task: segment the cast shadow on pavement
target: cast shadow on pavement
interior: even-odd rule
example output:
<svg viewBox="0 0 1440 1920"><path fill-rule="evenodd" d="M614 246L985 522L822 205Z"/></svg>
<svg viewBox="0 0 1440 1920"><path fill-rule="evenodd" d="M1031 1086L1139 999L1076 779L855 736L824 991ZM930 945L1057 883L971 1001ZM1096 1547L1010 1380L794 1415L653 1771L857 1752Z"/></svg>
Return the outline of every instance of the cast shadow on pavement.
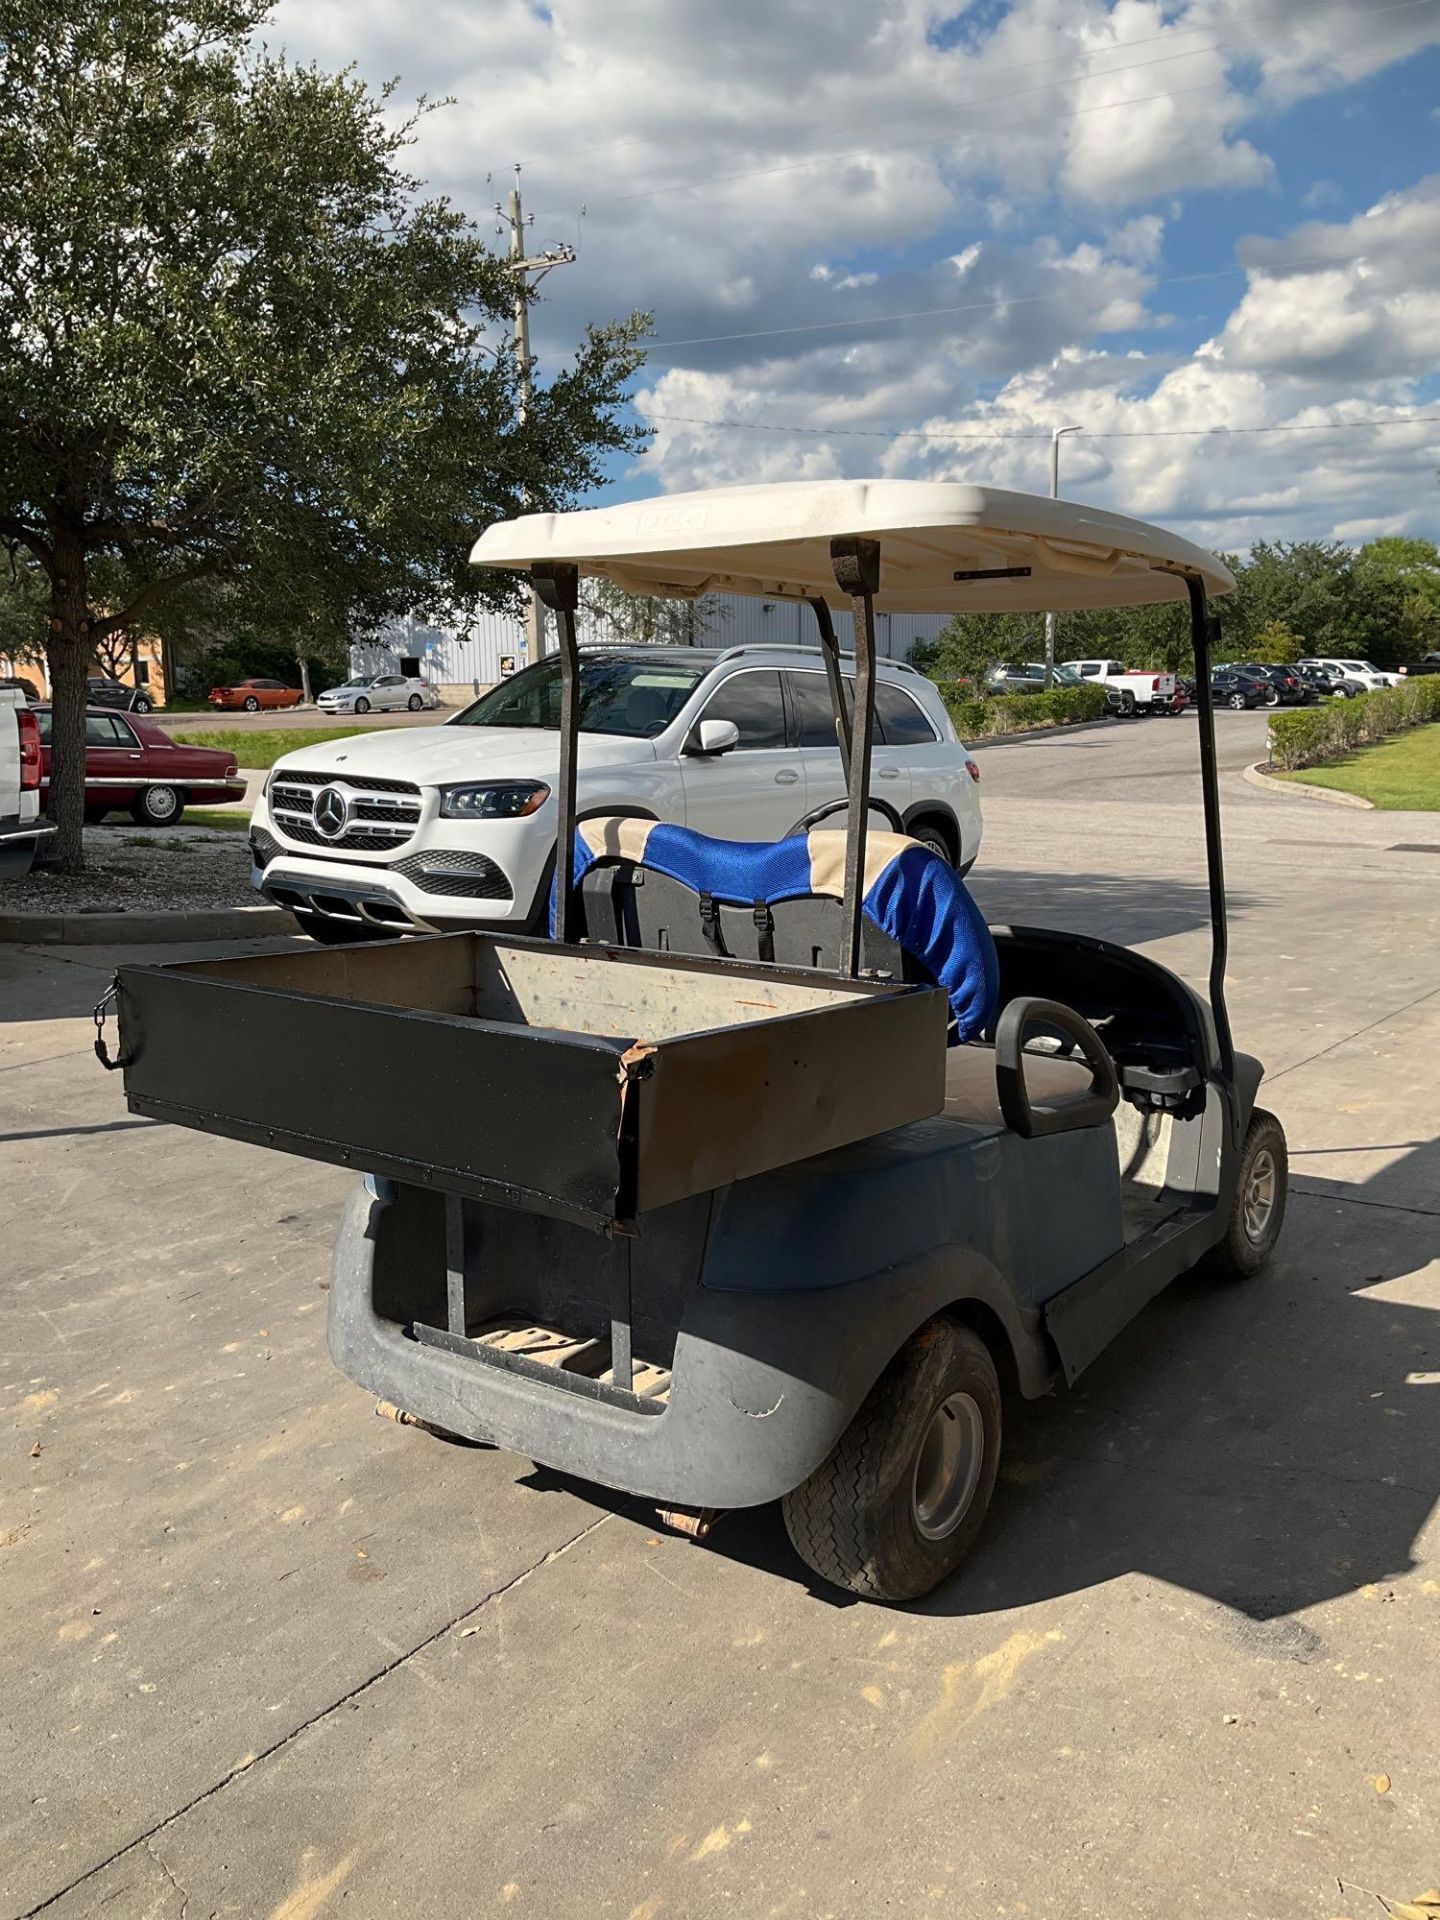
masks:
<svg viewBox="0 0 1440 1920"><path fill-rule="evenodd" d="M1001 1480L980 1546L961 1576L912 1610L931 1615L971 1615L1022 1607L1139 1572L1222 1603L1286 1642L1308 1630L1284 1616L1406 1571L1440 1489L1440 1313L1417 1303L1406 1279L1424 1269L1440 1245L1440 1216L1365 1201L1365 1186L1344 1190L1302 1178L1295 1182L1281 1251L1266 1272L1239 1285L1186 1275L1152 1303L1072 1388L1035 1403L1011 1403ZM847 1603L812 1579L788 1545L777 1508L728 1515L711 1547L808 1586L819 1599ZM1440 1143L1430 1142L1409 1158L1405 1185L1411 1196L1440 1193Z"/></svg>
<svg viewBox="0 0 1440 1920"><path fill-rule="evenodd" d="M990 924L1057 929L1102 938L1120 946L1132 946L1210 927L1208 886L1166 877L1087 872L1046 873L987 868L982 859L966 883ZM1238 919L1264 902L1231 887L1226 889L1229 918ZM1156 850L1162 864L1164 849Z"/></svg>

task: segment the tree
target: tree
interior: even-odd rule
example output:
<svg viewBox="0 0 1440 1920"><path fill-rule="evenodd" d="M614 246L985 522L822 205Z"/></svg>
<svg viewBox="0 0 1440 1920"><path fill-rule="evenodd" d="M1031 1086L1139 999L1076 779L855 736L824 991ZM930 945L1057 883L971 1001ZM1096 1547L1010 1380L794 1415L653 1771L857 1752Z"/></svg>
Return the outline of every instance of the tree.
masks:
<svg viewBox="0 0 1440 1920"><path fill-rule="evenodd" d="M1043 639L1037 639L1036 616L996 613L956 615L932 641L919 641L912 649L911 659L918 669L937 681L963 679L979 681L996 665L1018 665L1043 656Z"/></svg>
<svg viewBox="0 0 1440 1920"><path fill-rule="evenodd" d="M1252 635L1244 657L1253 663L1279 665L1290 664L1301 658L1305 651L1305 643L1283 619L1273 619L1268 621Z"/></svg>
<svg viewBox="0 0 1440 1920"><path fill-rule="evenodd" d="M602 458L640 438L618 415L646 323L640 316L588 331L570 365L539 386L521 424L514 356L485 342L486 323L509 322L514 278L469 218L443 199L427 198L404 162L425 102L407 120L394 117L393 88L374 95L354 76L294 65L258 44L270 0L76 0L59 11L44 0L8 0L0 50L0 540L32 557L46 578L49 668L55 701L51 803L62 865L81 865L84 678L97 644L145 620L194 583L222 583L292 611L298 623L366 631L411 608L450 618L477 603L505 604L514 582L470 574L465 557L479 525L522 509L561 507L602 477Z"/></svg>
<svg viewBox="0 0 1440 1920"><path fill-rule="evenodd" d="M632 594L607 579L593 576L582 583L582 603L594 626L607 640L625 644L701 645L723 612L713 595L687 600Z"/></svg>

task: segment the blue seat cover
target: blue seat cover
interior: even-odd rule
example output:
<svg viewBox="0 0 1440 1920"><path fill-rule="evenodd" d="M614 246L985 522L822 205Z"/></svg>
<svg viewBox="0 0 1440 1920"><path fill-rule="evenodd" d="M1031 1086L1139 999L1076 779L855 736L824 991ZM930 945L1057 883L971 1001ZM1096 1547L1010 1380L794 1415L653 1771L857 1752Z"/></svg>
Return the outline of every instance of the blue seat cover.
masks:
<svg viewBox="0 0 1440 1920"><path fill-rule="evenodd" d="M954 868L930 848L893 832L867 834L862 912L899 946L946 993L954 1019L953 1044L981 1036L993 1017L998 994L998 957L987 925ZM574 883L577 889L593 866L622 860L653 870L719 902L744 906L815 897L841 898L843 886L844 835L835 831L795 835L779 841L751 843L716 839L676 825L613 816L580 822L575 839Z"/></svg>

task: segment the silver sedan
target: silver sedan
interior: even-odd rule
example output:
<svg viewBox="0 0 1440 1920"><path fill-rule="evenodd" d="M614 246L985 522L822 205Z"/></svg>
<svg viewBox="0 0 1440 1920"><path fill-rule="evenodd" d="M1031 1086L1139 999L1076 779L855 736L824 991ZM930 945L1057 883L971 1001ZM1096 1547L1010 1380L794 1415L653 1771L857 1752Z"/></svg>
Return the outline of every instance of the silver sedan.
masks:
<svg viewBox="0 0 1440 1920"><path fill-rule="evenodd" d="M430 682L397 673L358 678L321 693L315 703L321 712L362 714L372 711L435 709L441 705L439 692Z"/></svg>

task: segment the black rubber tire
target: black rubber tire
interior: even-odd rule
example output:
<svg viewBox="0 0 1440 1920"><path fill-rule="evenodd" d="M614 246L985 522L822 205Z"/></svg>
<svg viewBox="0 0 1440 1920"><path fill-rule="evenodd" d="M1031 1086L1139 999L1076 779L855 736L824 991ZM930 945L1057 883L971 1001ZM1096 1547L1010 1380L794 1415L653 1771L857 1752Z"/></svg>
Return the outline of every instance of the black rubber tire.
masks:
<svg viewBox="0 0 1440 1920"><path fill-rule="evenodd" d="M933 850L949 865L953 866L954 860L948 838L943 829L929 823L922 823L907 827L906 832L908 837Z"/></svg>
<svg viewBox="0 0 1440 1920"><path fill-rule="evenodd" d="M260 704L257 697L253 695L246 697L243 703L243 710L251 713L259 711Z"/></svg>
<svg viewBox="0 0 1440 1920"><path fill-rule="evenodd" d="M153 702L144 696L135 699L132 710L142 716L147 715L153 711Z"/></svg>
<svg viewBox="0 0 1440 1920"><path fill-rule="evenodd" d="M1126 689L1122 689L1120 693L1120 718L1134 718L1137 710L1134 693Z"/></svg>
<svg viewBox="0 0 1440 1920"><path fill-rule="evenodd" d="M367 698L362 696L357 698L354 704L354 709L355 714L359 715L368 713L371 709L371 704Z"/></svg>
<svg viewBox="0 0 1440 1920"><path fill-rule="evenodd" d="M921 1598L958 1570L979 1536L993 1492L1001 1451L1002 1403L996 1366L984 1342L971 1330L938 1317L921 1328L892 1359L829 1456L810 1477L781 1501L785 1527L796 1552L815 1573L833 1586L875 1601L896 1605ZM914 1506L915 1469L922 1441L940 1404L958 1391L970 1395L980 1409L984 1432L981 1471L969 1504L953 1531L939 1541L926 1538L917 1528Z"/></svg>
<svg viewBox="0 0 1440 1920"><path fill-rule="evenodd" d="M422 710L424 703L422 697L417 694L412 694L407 701L408 710L412 712L417 712Z"/></svg>
<svg viewBox="0 0 1440 1920"><path fill-rule="evenodd" d="M1237 692L1227 697L1226 705L1233 710L1244 710L1247 704L1246 695Z"/></svg>
<svg viewBox="0 0 1440 1920"><path fill-rule="evenodd" d="M1204 1261L1205 1271L1217 1279L1246 1279L1260 1270L1270 1258L1283 1228L1288 1190L1288 1153L1284 1131L1278 1119L1265 1109L1254 1109L1242 1149L1239 1171L1225 1235ZM1263 1151L1271 1154L1277 1177L1274 1203L1265 1230L1257 1240L1246 1229L1245 1210L1247 1187L1255 1161Z"/></svg>
<svg viewBox="0 0 1440 1920"><path fill-rule="evenodd" d="M342 922L332 921L325 916L302 910L292 913L300 931L320 944L328 945L356 944L385 940L396 937L373 929L357 927Z"/></svg>
<svg viewBox="0 0 1440 1920"><path fill-rule="evenodd" d="M185 810L186 794L178 788L167 785L146 787L130 809L132 819L139 825L159 828L172 827L180 823Z"/></svg>

